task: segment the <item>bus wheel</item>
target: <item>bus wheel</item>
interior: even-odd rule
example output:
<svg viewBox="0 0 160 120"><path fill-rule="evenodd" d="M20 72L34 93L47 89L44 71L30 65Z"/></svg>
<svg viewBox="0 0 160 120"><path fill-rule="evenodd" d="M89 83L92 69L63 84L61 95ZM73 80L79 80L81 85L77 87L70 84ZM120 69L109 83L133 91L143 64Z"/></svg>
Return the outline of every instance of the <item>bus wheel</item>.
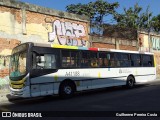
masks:
<svg viewBox="0 0 160 120"><path fill-rule="evenodd" d="M65 82L60 85L59 94L61 98L68 98L72 97L75 91L74 86L71 82Z"/></svg>
<svg viewBox="0 0 160 120"><path fill-rule="evenodd" d="M135 81L133 77L131 76L130 75L127 79L127 80L126 84L127 88L133 88L135 84Z"/></svg>

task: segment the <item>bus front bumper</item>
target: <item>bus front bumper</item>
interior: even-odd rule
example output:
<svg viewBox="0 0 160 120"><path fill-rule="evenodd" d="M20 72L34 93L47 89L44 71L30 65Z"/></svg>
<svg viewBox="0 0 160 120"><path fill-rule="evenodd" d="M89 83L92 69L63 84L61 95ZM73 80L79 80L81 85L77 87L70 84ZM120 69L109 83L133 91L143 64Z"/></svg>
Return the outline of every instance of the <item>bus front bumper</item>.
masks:
<svg viewBox="0 0 160 120"><path fill-rule="evenodd" d="M29 86L27 86L21 89L14 89L10 87L10 92L11 96L22 97L22 98L26 98L30 97L30 90Z"/></svg>

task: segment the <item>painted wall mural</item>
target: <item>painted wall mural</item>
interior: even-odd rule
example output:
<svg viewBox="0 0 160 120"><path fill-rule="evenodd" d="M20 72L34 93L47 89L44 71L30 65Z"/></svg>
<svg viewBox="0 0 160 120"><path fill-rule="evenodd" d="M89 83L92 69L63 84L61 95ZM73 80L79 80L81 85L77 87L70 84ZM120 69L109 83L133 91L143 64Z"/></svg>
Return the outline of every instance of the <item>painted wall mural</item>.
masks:
<svg viewBox="0 0 160 120"><path fill-rule="evenodd" d="M156 37L152 36L151 38L152 46L153 50L160 50L160 37Z"/></svg>
<svg viewBox="0 0 160 120"><path fill-rule="evenodd" d="M59 20L55 20L52 24L52 32L51 32L48 34L49 42L62 45L77 46L86 46L87 44L87 32L85 31L85 27L87 26L84 26L81 24L74 23L70 22L66 21L68 22L63 22Z"/></svg>

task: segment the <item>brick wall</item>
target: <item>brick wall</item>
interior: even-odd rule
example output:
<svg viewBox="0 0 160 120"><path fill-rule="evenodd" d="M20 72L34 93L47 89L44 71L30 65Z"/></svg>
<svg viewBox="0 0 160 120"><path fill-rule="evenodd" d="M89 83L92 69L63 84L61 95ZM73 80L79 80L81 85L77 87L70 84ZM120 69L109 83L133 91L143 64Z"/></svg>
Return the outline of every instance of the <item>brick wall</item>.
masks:
<svg viewBox="0 0 160 120"><path fill-rule="evenodd" d="M137 43L137 40L132 40L117 38L110 37L100 36L90 36L90 41L92 41L92 47L104 48L113 49L127 50L131 50L136 51L138 50L137 45L138 41Z"/></svg>
<svg viewBox="0 0 160 120"><path fill-rule="evenodd" d="M126 50L137 51L138 50L136 46L126 45L120 45L119 48L121 50Z"/></svg>
<svg viewBox="0 0 160 120"><path fill-rule="evenodd" d="M114 44L110 44L104 43L93 42L92 45L92 47L103 48L111 49L115 49L115 45Z"/></svg>
<svg viewBox="0 0 160 120"><path fill-rule="evenodd" d="M19 44L21 43L21 41L14 39L0 38L0 55L7 56L5 55L10 55L10 53L4 51L6 50L10 51Z"/></svg>
<svg viewBox="0 0 160 120"><path fill-rule="evenodd" d="M9 63L10 57L9 55L11 54L11 50L19 44L22 43L18 40L14 39L0 38L0 81L2 78L4 82L4 78L8 76L9 72ZM9 82L7 81L6 81L7 83Z"/></svg>
<svg viewBox="0 0 160 120"><path fill-rule="evenodd" d="M0 86L2 85L1 83L7 83L9 70L9 55L11 54L11 50L19 44L21 43L30 42L49 44L68 44L80 46L83 45L87 46L88 37L89 27L89 18L85 16L81 15L81 16L65 12L52 9L45 8L40 6L34 5L13 0L0 0ZM71 39L72 43L67 42Z"/></svg>

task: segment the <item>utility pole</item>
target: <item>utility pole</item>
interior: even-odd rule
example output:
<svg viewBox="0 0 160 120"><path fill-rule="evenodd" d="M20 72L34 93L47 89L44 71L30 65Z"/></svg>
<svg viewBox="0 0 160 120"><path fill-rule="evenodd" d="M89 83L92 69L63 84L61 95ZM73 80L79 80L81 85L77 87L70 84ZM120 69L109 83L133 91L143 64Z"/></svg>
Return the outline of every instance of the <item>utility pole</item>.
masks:
<svg viewBox="0 0 160 120"><path fill-rule="evenodd" d="M148 40L149 48L149 52L151 52L151 47L150 43L151 45L150 36L150 22L149 9L149 5L148 8L148 12L147 10L148 14Z"/></svg>

